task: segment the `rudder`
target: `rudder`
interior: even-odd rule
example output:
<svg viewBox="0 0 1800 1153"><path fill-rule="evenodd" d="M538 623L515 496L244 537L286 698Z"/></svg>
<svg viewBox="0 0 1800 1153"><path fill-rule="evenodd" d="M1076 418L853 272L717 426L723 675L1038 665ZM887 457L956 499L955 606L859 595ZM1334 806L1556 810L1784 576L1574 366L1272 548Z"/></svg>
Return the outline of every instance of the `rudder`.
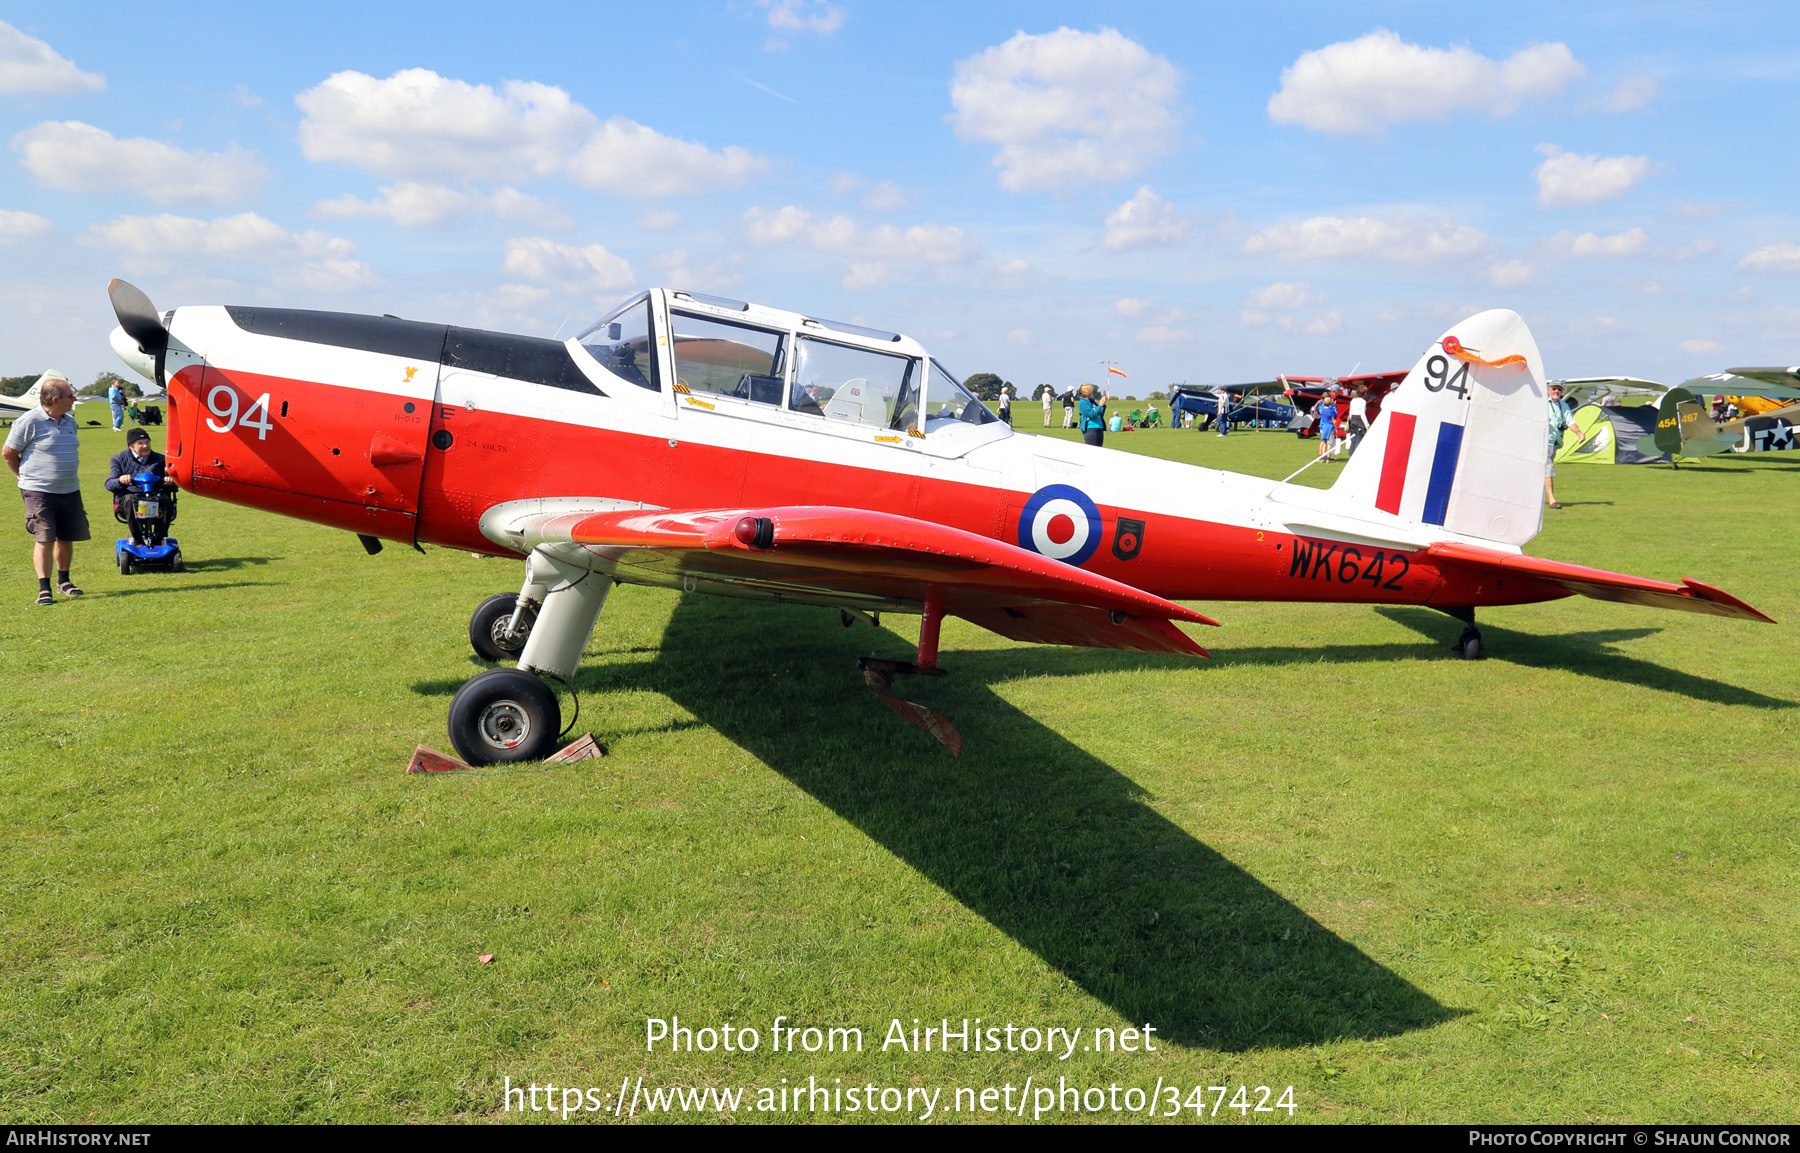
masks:
<svg viewBox="0 0 1800 1153"><path fill-rule="evenodd" d="M1457 323L1428 349L1398 387L1385 399L1380 413L1331 490L1347 509L1375 510L1458 534L1515 546L1529 541L1542 527L1542 483L1547 453L1547 409L1543 370L1537 346L1522 318L1508 310L1489 310Z"/></svg>

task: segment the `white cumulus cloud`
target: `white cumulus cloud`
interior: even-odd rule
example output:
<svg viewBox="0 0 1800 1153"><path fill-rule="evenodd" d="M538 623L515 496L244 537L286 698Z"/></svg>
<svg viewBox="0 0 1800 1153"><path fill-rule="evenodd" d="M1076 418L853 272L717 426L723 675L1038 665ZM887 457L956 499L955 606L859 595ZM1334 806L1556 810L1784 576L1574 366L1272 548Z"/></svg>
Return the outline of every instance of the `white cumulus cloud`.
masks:
<svg viewBox="0 0 1800 1153"><path fill-rule="evenodd" d="M1587 72L1564 43L1536 43L1503 60L1488 58L1463 45L1444 49L1405 43L1395 32L1378 28L1360 37L1307 52L1282 72L1280 90L1270 98L1267 108L1271 121L1333 134L1379 136L1393 123L1441 119L1465 107L1498 116L1511 114L1526 100L1554 97Z"/></svg>
<svg viewBox="0 0 1800 1153"><path fill-rule="evenodd" d="M876 211L894 211L908 207L911 202L911 195L893 181L882 181L873 186L861 199L861 204L866 208Z"/></svg>
<svg viewBox="0 0 1800 1153"><path fill-rule="evenodd" d="M1592 232L1577 234L1570 231L1559 232L1547 241L1550 251L1558 255L1582 258L1617 258L1641 256L1650 252L1652 240L1643 228L1635 227L1624 232L1608 236L1602 236Z"/></svg>
<svg viewBox="0 0 1800 1153"><path fill-rule="evenodd" d="M1420 263L1476 257L1487 251L1489 240L1482 232L1453 221L1408 217L1386 220L1369 217L1346 218L1323 215L1299 222L1276 225L1253 234L1244 240L1243 251L1285 259L1356 258L1388 260L1403 263Z"/></svg>
<svg viewBox="0 0 1800 1153"><path fill-rule="evenodd" d="M1107 183L1130 176L1176 147L1179 126L1176 108L1182 77L1172 64L1110 27L1091 34L1065 27L1038 36L1019 32L1013 38L956 63L950 93L955 110L950 118L960 138L1000 145L992 162L1000 171L1000 185L1007 190L1065 192L1081 185Z"/></svg>
<svg viewBox="0 0 1800 1153"><path fill-rule="evenodd" d="M49 220L39 215L27 211L0 209L0 245L32 238L51 231L55 225Z"/></svg>
<svg viewBox="0 0 1800 1153"><path fill-rule="evenodd" d="M1655 169L1647 156L1602 157L1594 154L1566 153L1555 144L1538 145L1537 151L1547 158L1534 170L1539 189L1537 201L1545 207L1592 204L1621 197L1644 180Z"/></svg>
<svg viewBox="0 0 1800 1153"><path fill-rule="evenodd" d="M1323 297L1302 281L1290 282L1278 282L1251 291L1246 298L1246 306L1255 309L1290 309L1302 307L1321 301Z"/></svg>
<svg viewBox="0 0 1800 1153"><path fill-rule="evenodd" d="M10 144L21 156L21 163L39 184L67 191L88 192L122 188L145 195L157 205L227 205L257 196L270 173L252 154L234 145L223 154L185 149L147 138L119 139L102 129L77 121L47 121L16 133Z"/></svg>
<svg viewBox="0 0 1800 1153"><path fill-rule="evenodd" d="M648 198L696 194L715 188L736 186L767 171L770 162L737 145L716 151L698 143L668 136L623 117L614 117L601 126L570 159L566 174L579 185L619 194Z"/></svg>
<svg viewBox="0 0 1800 1153"><path fill-rule="evenodd" d="M1539 273L1527 262L1517 259L1514 259L1494 264L1488 271L1488 282L1496 288L1514 288L1531 286L1537 282Z"/></svg>
<svg viewBox="0 0 1800 1153"><path fill-rule="evenodd" d="M1735 267L1737 271L1777 272L1784 273L1800 272L1800 246L1790 242L1780 242L1757 248L1742 258Z"/></svg>
<svg viewBox="0 0 1800 1153"><path fill-rule="evenodd" d="M828 36L842 26L846 19L846 11L822 0L757 0L758 5L766 10L766 20L769 28L779 33L812 33L822 36ZM780 40L771 40L770 47L786 46Z"/></svg>
<svg viewBox="0 0 1800 1153"><path fill-rule="evenodd" d="M506 240L502 267L505 272L524 279L544 282L562 290L574 292L603 292L621 290L635 285L637 277L630 264L601 245L575 246L540 237L520 237Z"/></svg>
<svg viewBox="0 0 1800 1153"><path fill-rule="evenodd" d="M403 227L446 227L475 212L490 211L502 219L549 228L568 228L574 223L567 214L538 198L511 188L500 188L490 195L441 185L412 182L401 182L380 187L378 197L369 200L351 194L314 204L311 214L328 218L385 218Z"/></svg>
<svg viewBox="0 0 1800 1153"><path fill-rule="evenodd" d="M1634 74L1622 78L1599 102L1599 106L1606 111L1613 112L1632 111L1648 107L1660 94L1660 83L1655 77L1647 74Z"/></svg>
<svg viewBox="0 0 1800 1153"><path fill-rule="evenodd" d="M1110 251L1169 246L1181 243L1186 237L1190 225L1187 216L1159 196L1147 185L1106 217L1103 246Z"/></svg>
<svg viewBox="0 0 1800 1153"><path fill-rule="evenodd" d="M46 42L30 36L4 21L0 21L0 94L68 94L105 89L105 76L80 71L74 63L56 52Z"/></svg>
<svg viewBox="0 0 1800 1153"><path fill-rule="evenodd" d="M766 170L769 162L736 145L717 152L701 144L667 136L621 116L603 122L560 88L535 82L509 81L496 88L449 78L417 67L380 79L355 71L338 72L294 99L304 114L299 131L302 154L311 161L346 164L387 178L462 182L503 179L515 185L536 177L561 174L586 187L643 197L693 193L737 184Z"/></svg>
<svg viewBox="0 0 1800 1153"><path fill-rule="evenodd" d="M959 263L976 255L981 247L977 238L959 229L930 222L903 229L887 223L870 228L843 214L822 221L798 206L789 205L773 212L754 207L743 214L750 239L758 243L797 242L832 255L939 264Z"/></svg>
<svg viewBox="0 0 1800 1153"><path fill-rule="evenodd" d="M293 233L254 212L248 212L209 220L168 214L152 216L127 215L90 227L82 242L125 254L135 269L164 272L179 263L212 260L262 266L271 270L279 283L296 284L317 291L341 291L373 284L374 278L365 262L355 259L356 243L316 230Z"/></svg>
<svg viewBox="0 0 1800 1153"><path fill-rule="evenodd" d="M668 231L678 227L683 223L683 218L679 212L658 206L649 206L635 220L639 227L654 231Z"/></svg>
<svg viewBox="0 0 1800 1153"><path fill-rule="evenodd" d="M1678 346L1681 351L1692 354L1712 354L1722 352L1724 347L1715 341L1696 339L1688 339L1680 342Z"/></svg>
<svg viewBox="0 0 1800 1153"><path fill-rule="evenodd" d="M1008 332L1007 339L1010 343L1021 346L1029 346L1033 341L1033 334L1031 330L1026 328L1016 328Z"/></svg>

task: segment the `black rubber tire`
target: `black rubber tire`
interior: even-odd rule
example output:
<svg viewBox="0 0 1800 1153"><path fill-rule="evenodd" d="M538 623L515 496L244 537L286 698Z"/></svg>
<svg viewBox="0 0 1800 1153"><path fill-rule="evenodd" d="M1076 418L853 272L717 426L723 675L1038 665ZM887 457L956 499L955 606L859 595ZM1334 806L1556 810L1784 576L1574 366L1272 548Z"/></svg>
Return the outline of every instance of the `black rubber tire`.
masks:
<svg viewBox="0 0 1800 1153"><path fill-rule="evenodd" d="M469 640L474 651L481 659L493 662L518 660L537 615L536 606L528 606L520 621L520 630L516 638L510 641L503 639L504 628L509 623L517 603L517 593L505 593L486 598L473 612L469 626Z"/></svg>
<svg viewBox="0 0 1800 1153"><path fill-rule="evenodd" d="M175 573L183 573L186 571L184 561L180 552L178 550L172 554L171 571Z"/></svg>
<svg viewBox="0 0 1800 1153"><path fill-rule="evenodd" d="M127 576L131 574L131 555L120 549L117 554L117 559L120 575Z"/></svg>
<svg viewBox="0 0 1800 1153"><path fill-rule="evenodd" d="M1478 660L1483 658L1483 648L1481 634L1476 628L1466 628L1459 637L1456 646L1459 656L1465 660Z"/></svg>
<svg viewBox="0 0 1800 1153"><path fill-rule="evenodd" d="M539 761L557 750L561 727L560 706L553 691L540 678L513 668L492 669L466 681L454 696L448 715L448 734L460 757L472 765L503 764Z"/></svg>

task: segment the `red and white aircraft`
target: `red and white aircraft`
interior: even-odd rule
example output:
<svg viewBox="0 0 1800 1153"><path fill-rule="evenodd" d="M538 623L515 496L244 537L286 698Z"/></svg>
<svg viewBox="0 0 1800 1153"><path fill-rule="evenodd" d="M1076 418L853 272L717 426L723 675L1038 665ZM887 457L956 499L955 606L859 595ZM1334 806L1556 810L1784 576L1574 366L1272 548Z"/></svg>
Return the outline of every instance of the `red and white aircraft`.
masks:
<svg viewBox="0 0 1800 1153"><path fill-rule="evenodd" d="M485 601L471 621L471 643L490 660L516 654L518 666L480 673L457 692L448 719L453 744L471 763L538 760L556 747L561 709L544 677L570 679L615 581L840 608L848 621L885 611L923 614L916 664L874 663L864 673L894 708L959 746L938 715L885 695L894 673L937 672L939 625L948 613L1020 641L1207 655L1179 626L1216 622L1174 601L1273 600L1425 605L1463 619L1462 655L1480 656L1474 609L1580 595L1745 619L1771 619L1721 590L1692 580L1674 584L1529 557L1519 549L1539 531L1546 442L1545 380L1535 342L1517 314L1497 309L1464 320L1425 350L1330 490L1301 487L1013 432L913 339L738 301L660 289L637 295L580 335L563 342L391 318L256 307L190 306L159 314L140 290L114 280L115 346L129 365L169 390L168 473L189 491L349 530L374 552L383 538L524 558L523 588Z"/></svg>

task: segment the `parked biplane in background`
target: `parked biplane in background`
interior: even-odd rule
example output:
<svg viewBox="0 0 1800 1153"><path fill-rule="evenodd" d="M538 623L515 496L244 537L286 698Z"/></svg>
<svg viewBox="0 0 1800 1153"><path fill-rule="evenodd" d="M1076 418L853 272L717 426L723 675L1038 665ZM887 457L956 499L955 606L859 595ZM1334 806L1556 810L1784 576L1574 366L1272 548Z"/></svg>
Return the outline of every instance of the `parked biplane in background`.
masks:
<svg viewBox="0 0 1800 1153"><path fill-rule="evenodd" d="M1178 624L1216 623L1175 601L1279 600L1432 606L1464 622L1460 655L1481 655L1476 609L1579 595L1748 620L1770 619L1741 600L1699 581L1664 582L1523 555L1541 524L1546 401L1539 351L1520 316L1500 309L1465 318L1425 350L1329 490L1298 486L1013 432L920 343L900 335L738 301L660 289L638 294L566 342L390 318L260 307L186 306L161 314L137 288L114 280L109 292L124 335L113 338L127 364L169 389L168 474L189 491L346 529L377 551L380 537L522 559L522 588L484 601L470 620L470 641L483 656L518 660L466 681L449 707L450 739L469 762L538 760L558 745L560 701L541 677L571 679L611 587L622 582L837 609L846 623L884 612L922 615L915 662L866 661L864 678L894 709L959 747L944 718L887 694L896 674L937 672L941 620L952 614L1014 640L1206 656Z"/></svg>

